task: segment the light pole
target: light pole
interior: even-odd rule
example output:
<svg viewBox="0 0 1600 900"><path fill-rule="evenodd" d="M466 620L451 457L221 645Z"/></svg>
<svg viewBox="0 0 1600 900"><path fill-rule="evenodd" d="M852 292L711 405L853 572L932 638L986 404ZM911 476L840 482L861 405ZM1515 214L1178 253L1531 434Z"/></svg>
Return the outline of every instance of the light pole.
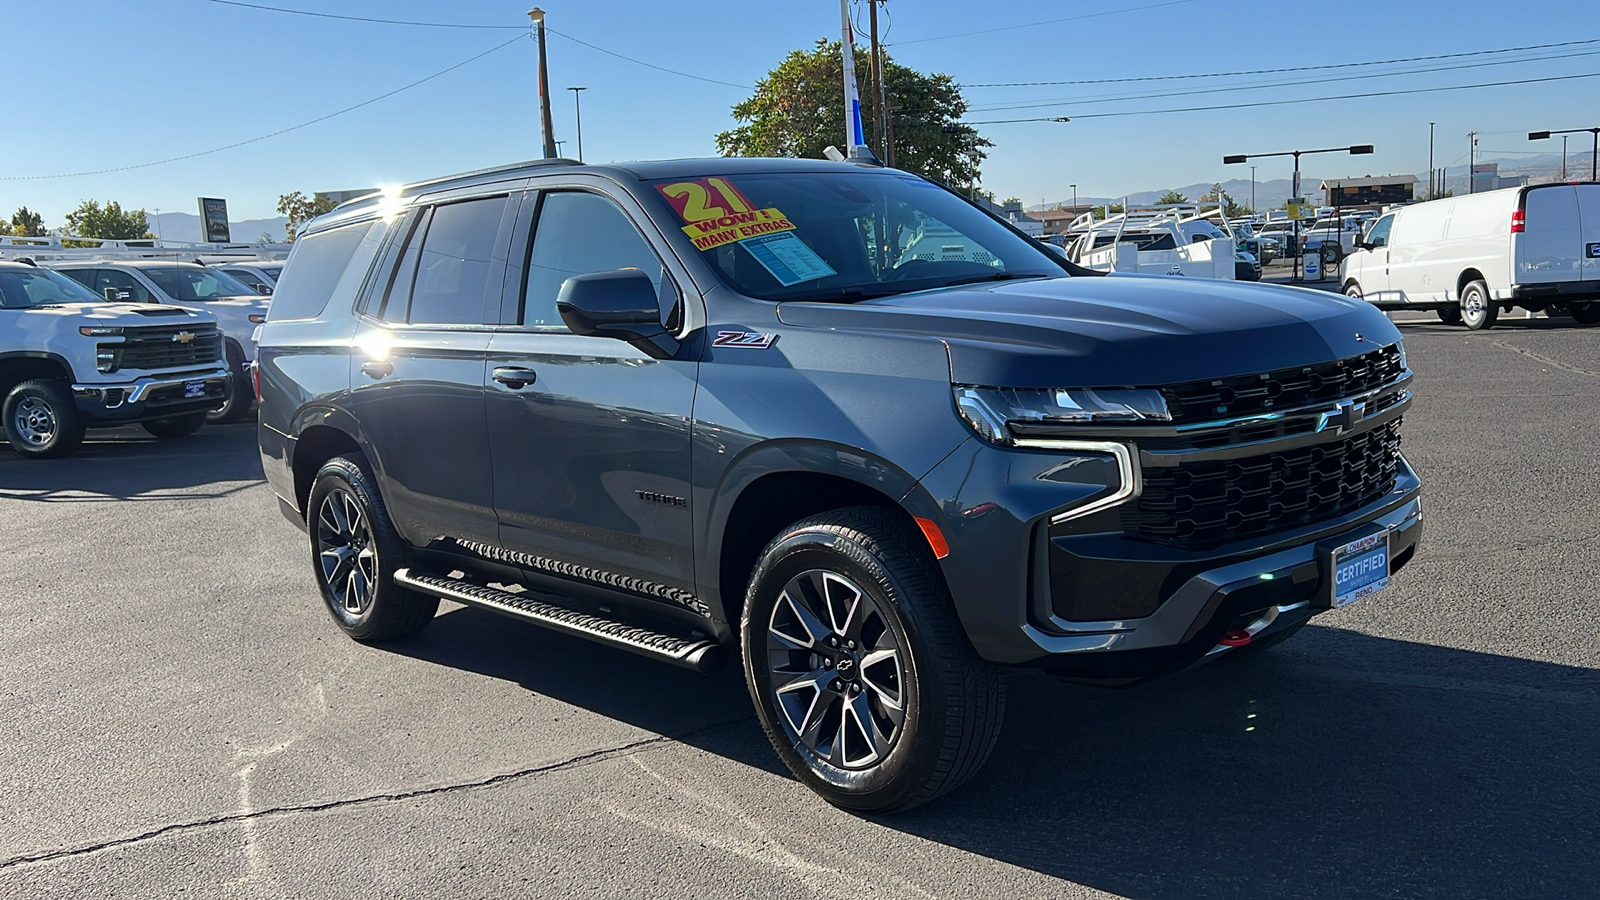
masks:
<svg viewBox="0 0 1600 900"><path fill-rule="evenodd" d="M577 140L577 156L579 163L583 162L582 134L581 129L581 106L580 97L581 91L586 90L586 85L566 88L574 93Z"/></svg>
<svg viewBox="0 0 1600 900"><path fill-rule="evenodd" d="M540 102L540 111L544 158L555 158L557 154L553 133L550 106L544 21L545 13L541 8L535 7L527 13L535 25L539 56L538 83Z"/></svg>
<svg viewBox="0 0 1600 900"><path fill-rule="evenodd" d="M1474 131L1468 133L1469 139L1469 154L1468 191L1469 195L1475 193L1475 178L1476 172L1475 153L1478 132Z"/></svg>
<svg viewBox="0 0 1600 900"><path fill-rule="evenodd" d="M1435 199L1434 145L1435 123L1430 121L1429 160L1429 165L1430 179L1428 200Z"/></svg>
<svg viewBox="0 0 1600 900"><path fill-rule="evenodd" d="M1251 166L1251 204L1252 215L1256 210L1256 166Z"/></svg>
<svg viewBox="0 0 1600 900"><path fill-rule="evenodd" d="M1077 186L1075 183L1069 185L1073 192L1073 203L1074 213L1077 214L1078 201Z"/></svg>
<svg viewBox="0 0 1600 900"><path fill-rule="evenodd" d="M1567 134L1587 132L1594 136L1591 163L1591 181L1600 180L1600 127L1537 131L1529 133L1529 140L1538 140L1547 139L1555 134ZM1565 147L1563 157L1565 161Z"/></svg>
<svg viewBox="0 0 1600 900"><path fill-rule="evenodd" d="M1292 156L1294 160L1294 166L1292 186L1292 197L1296 200L1300 199L1300 156L1305 155L1325 153L1346 152L1352 155L1365 155L1374 153L1374 145L1367 144L1343 147L1309 150L1298 150L1258 154L1224 155L1223 164L1238 164L1245 163L1252 158ZM1298 280L1300 276L1300 219L1294 218L1295 256L1295 269L1294 278Z"/></svg>

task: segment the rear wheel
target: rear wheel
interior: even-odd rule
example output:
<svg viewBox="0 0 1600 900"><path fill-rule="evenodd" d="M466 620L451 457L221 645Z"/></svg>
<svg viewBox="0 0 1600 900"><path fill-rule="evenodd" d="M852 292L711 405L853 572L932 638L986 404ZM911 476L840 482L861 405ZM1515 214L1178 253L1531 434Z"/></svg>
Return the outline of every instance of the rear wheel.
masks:
<svg viewBox="0 0 1600 900"><path fill-rule="evenodd" d="M1354 281L1351 281L1345 285L1344 292L1345 295L1354 299L1363 299L1364 295L1358 283Z"/></svg>
<svg viewBox="0 0 1600 900"><path fill-rule="evenodd" d="M1495 325L1499 312L1499 308L1490 297L1485 283L1481 280L1474 280L1465 285L1461 292L1460 301L1460 314L1462 322L1471 330L1481 330L1491 328Z"/></svg>
<svg viewBox="0 0 1600 900"><path fill-rule="evenodd" d="M207 413L200 412L184 415L150 420L140 423L149 434L161 439L169 439L190 436L207 423Z"/></svg>
<svg viewBox="0 0 1600 900"><path fill-rule="evenodd" d="M962 630L931 554L888 509L860 506L814 516L788 527L767 547L751 579L741 623L742 652L747 683L766 734L782 760L799 779L834 805L865 812L893 812L916 806L961 784L982 766L998 736L1004 705L1004 686L998 668L978 657Z"/></svg>
<svg viewBox="0 0 1600 900"><path fill-rule="evenodd" d="M406 564L406 546L393 527L379 493L359 458L335 457L319 469L307 502L308 529L315 577L329 613L346 634L359 641L381 641L412 633L429 624L437 610L439 599L400 587L393 580L394 572Z"/></svg>
<svg viewBox="0 0 1600 900"><path fill-rule="evenodd" d="M1454 307L1440 308L1436 310L1437 316L1443 323L1451 325L1460 325L1462 322L1461 308L1458 306Z"/></svg>
<svg viewBox="0 0 1600 900"><path fill-rule="evenodd" d="M1600 303L1589 303L1581 305L1573 305L1570 309L1571 317L1580 324L1593 324L1600 323Z"/></svg>
<svg viewBox="0 0 1600 900"><path fill-rule="evenodd" d="M5 435L12 446L21 456L40 459L68 456L82 444L86 425L78 411L70 390L64 382L50 379L22 381L8 393L0 407Z"/></svg>

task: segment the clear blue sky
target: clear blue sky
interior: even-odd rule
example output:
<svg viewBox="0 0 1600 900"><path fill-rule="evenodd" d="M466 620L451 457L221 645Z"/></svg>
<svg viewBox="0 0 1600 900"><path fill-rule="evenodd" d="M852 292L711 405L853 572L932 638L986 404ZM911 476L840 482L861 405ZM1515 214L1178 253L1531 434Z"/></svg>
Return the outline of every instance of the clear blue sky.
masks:
<svg viewBox="0 0 1600 900"><path fill-rule="evenodd" d="M359 103L460 62L516 35L516 31L417 28L293 16L198 0L0 0L8 75L6 128L0 135L0 210L29 205L53 227L82 199L115 200L132 207L193 212L199 195L226 197L234 220L270 216L278 194L396 183L539 155L534 43L524 39L418 87L292 133L181 162L75 178L13 179L129 166L244 141ZM1082 86L967 88L971 121L1068 114L1074 122L980 125L996 145L983 171L985 188L1034 202L1080 196L1105 195L1249 175L1248 166L1221 166L1221 155L1373 142L1372 158L1324 157L1304 167L1319 176L1425 172L1429 121L1438 122L1438 164L1464 164L1469 129L1483 132L1479 152L1490 157L1561 149L1559 141L1530 144L1526 130L1600 125L1600 78L1289 106L1091 119L1083 114L1273 100L1600 72L1600 43L1534 52L1409 64L1416 68L1581 52L1589 55L1398 76L1115 102L1082 101L1158 90L1185 91L1277 80L1345 77L1406 67L1373 67L1225 79ZM1137 77L1380 60L1600 38L1579 3L1385 2L1354 0L1332 4L1222 0L957 3L952 0L889 0L887 42L899 63L950 74L963 84ZM628 56L720 81L751 85L789 51L838 34L838 0L666 3L655 0L544 0L550 28ZM749 91L654 71L551 34L549 47L557 138L574 139L572 85L583 85L584 155L591 161L713 155L715 134L733 125L728 109ZM528 0L474 0L448 4L415 0L260 0L263 4L358 16L526 27ZM1259 179L1288 177L1287 159L1261 161ZM1064 99L1060 106L1007 110L986 108ZM1588 154L1587 134L1572 144ZM1013 26L1088 15L1075 21Z"/></svg>

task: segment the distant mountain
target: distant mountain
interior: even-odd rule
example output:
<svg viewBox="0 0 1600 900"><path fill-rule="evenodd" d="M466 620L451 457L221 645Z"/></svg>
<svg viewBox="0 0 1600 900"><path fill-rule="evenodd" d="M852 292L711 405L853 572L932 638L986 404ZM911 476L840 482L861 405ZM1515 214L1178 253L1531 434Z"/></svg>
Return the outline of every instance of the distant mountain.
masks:
<svg viewBox="0 0 1600 900"><path fill-rule="evenodd" d="M162 212L158 218L154 213L147 213L150 231L165 240L177 241L200 242L204 240L199 215L179 212ZM286 217L277 217L268 219L230 220L230 237L232 242L254 243L260 241L264 233L270 234L273 241L282 241L285 236Z"/></svg>

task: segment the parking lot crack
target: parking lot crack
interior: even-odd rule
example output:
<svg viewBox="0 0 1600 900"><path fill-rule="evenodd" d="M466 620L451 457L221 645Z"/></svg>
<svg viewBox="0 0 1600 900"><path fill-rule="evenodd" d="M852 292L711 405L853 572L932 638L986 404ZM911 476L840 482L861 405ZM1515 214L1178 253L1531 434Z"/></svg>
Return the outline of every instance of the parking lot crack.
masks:
<svg viewBox="0 0 1600 900"><path fill-rule="evenodd" d="M714 723L677 735L659 735L593 751L553 762L473 780L438 786L372 794L313 803L283 805L161 825L141 833L67 848L0 859L0 870L82 856L141 843L164 836L215 827L363 806L398 802L489 787L624 757L661 745L674 743L723 728L748 722L752 716L746 716Z"/></svg>
<svg viewBox="0 0 1600 900"><path fill-rule="evenodd" d="M1497 340L1489 340L1490 344L1531 358L1550 366L1566 371L1587 376L1600 378L1600 372L1592 371L1545 356L1536 352Z"/></svg>

